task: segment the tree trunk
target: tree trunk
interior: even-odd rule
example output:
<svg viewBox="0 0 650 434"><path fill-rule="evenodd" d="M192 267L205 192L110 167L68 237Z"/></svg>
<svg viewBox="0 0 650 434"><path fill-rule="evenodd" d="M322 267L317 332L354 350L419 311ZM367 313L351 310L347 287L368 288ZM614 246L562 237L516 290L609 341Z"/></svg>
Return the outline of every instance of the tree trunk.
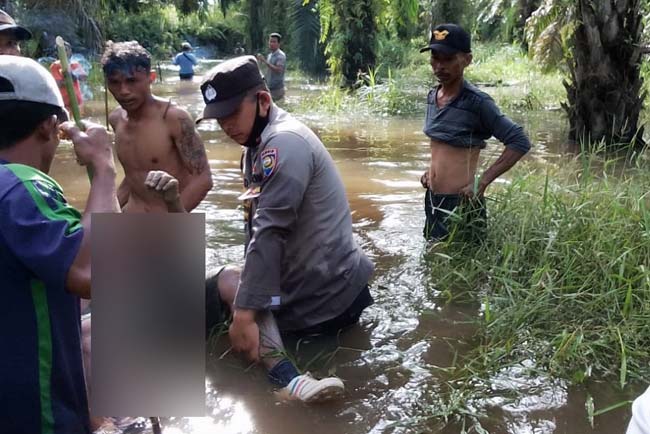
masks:
<svg viewBox="0 0 650 434"><path fill-rule="evenodd" d="M518 22L518 28L522 30L524 29L526 21L532 14L540 5L541 0L518 0L519 17Z"/></svg>
<svg viewBox="0 0 650 434"><path fill-rule="evenodd" d="M453 23L461 25L464 24L463 20L468 7L467 0L434 0L432 3L432 24L433 26L444 23Z"/></svg>
<svg viewBox="0 0 650 434"><path fill-rule="evenodd" d="M528 49L527 42L525 36L525 27L527 19L537 10L540 5L541 0L518 0L518 19L517 23L516 36L521 42L521 43L526 50Z"/></svg>
<svg viewBox="0 0 650 434"><path fill-rule="evenodd" d="M294 42L293 46L298 57L302 69L312 74L317 75L324 76L326 72L326 68L325 45L320 40L322 28L321 29L320 12L318 5L318 0L310 0L305 3L305 0L292 0L291 25L290 23L291 32Z"/></svg>
<svg viewBox="0 0 650 434"><path fill-rule="evenodd" d="M196 0L182 0L180 4L180 10L182 14L186 15L196 11L199 9L199 2Z"/></svg>
<svg viewBox="0 0 650 434"><path fill-rule="evenodd" d="M248 26L250 42L250 48L253 52L261 50L264 46L263 23L261 15L263 8L263 0L248 0L248 10L249 14L248 18Z"/></svg>
<svg viewBox="0 0 650 434"><path fill-rule="evenodd" d="M375 20L375 9L374 0L338 0L335 12L340 29L335 29L337 33L334 37L334 43L341 44L342 51L340 72L345 78L348 85L356 83L359 73L368 73L369 69L374 67L376 60L376 49L377 27Z"/></svg>
<svg viewBox="0 0 650 434"><path fill-rule="evenodd" d="M278 33L282 35L282 45L284 52L291 43L291 35L288 30L290 12L291 8L289 0L266 0L264 3L264 11L263 15L264 21L264 35L265 42L270 33Z"/></svg>
<svg viewBox="0 0 650 434"><path fill-rule="evenodd" d="M573 60L570 69L571 83L565 83L568 96L568 104L565 108L568 114L570 123L570 139L587 144L596 144L603 141L610 145L635 143L642 144L643 128L638 129L638 121L645 94L641 91L643 81L640 75L641 51L642 17L640 13L640 0L577 0L577 16L578 22L574 37Z"/></svg>

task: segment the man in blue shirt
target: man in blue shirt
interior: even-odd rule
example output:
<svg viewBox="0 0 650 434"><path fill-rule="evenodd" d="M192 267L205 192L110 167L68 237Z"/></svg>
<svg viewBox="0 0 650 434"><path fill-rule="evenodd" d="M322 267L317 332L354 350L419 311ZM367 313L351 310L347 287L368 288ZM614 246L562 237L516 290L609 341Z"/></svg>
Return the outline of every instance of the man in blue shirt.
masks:
<svg viewBox="0 0 650 434"><path fill-rule="evenodd" d="M34 60L13 56L0 56L0 295L0 419L0 431L15 434L85 434L90 432L88 408L83 371L80 336L80 298L90 298L90 264L91 214L99 212L119 212L115 182L116 174L109 135L102 126L87 124L83 133L71 123L59 124L68 118L54 78ZM91 167L94 175L83 215L68 204L58 183L48 175L59 141L59 130L71 137L78 162Z"/></svg>
<svg viewBox="0 0 650 434"><path fill-rule="evenodd" d="M453 213L460 215L462 220L459 229L471 236L481 235L485 227L484 191L495 179L510 169L530 148L530 143L522 128L500 112L492 98L463 79L464 70L472 61L470 35L457 24L444 24L434 27L429 45L419 51L431 51L431 66L439 84L428 96L424 133L430 138L431 160L429 169L421 176L421 183L427 190L425 197L425 211L426 217L424 236L430 240L445 240L452 231L450 217ZM478 178L477 172L480 150L486 147L485 140L493 136L505 144L505 149L499 158Z"/></svg>
<svg viewBox="0 0 650 434"><path fill-rule="evenodd" d="M173 64L180 66L179 74L180 80L192 80L194 75L194 68L198 63L196 58L191 52L193 47L187 42L183 42L181 46L182 50L181 52L177 54L173 60Z"/></svg>

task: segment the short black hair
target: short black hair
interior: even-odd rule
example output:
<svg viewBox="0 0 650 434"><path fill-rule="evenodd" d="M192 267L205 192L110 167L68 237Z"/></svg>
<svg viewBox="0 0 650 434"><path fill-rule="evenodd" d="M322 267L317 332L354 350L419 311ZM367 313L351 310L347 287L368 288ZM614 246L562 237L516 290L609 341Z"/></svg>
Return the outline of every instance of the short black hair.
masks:
<svg viewBox="0 0 650 434"><path fill-rule="evenodd" d="M115 43L111 41L108 41L101 60L102 67L105 75L110 76L113 72L120 71L124 72L126 71L130 72L141 69L147 72L151 72L151 56L149 52L136 41L119 42Z"/></svg>
<svg viewBox="0 0 650 434"><path fill-rule="evenodd" d="M48 104L25 101L9 100L0 100L0 149L6 149L10 148L20 141L30 136L36 130L39 125L53 115L62 116L62 108Z"/></svg>
<svg viewBox="0 0 650 434"><path fill-rule="evenodd" d="M274 32L269 35L269 38L276 38L278 42L281 42L282 38L282 35L278 33Z"/></svg>
<svg viewBox="0 0 650 434"><path fill-rule="evenodd" d="M246 91L245 98L249 97L252 99L256 98L257 93L260 91L265 91L270 93L270 91L265 81L247 90Z"/></svg>

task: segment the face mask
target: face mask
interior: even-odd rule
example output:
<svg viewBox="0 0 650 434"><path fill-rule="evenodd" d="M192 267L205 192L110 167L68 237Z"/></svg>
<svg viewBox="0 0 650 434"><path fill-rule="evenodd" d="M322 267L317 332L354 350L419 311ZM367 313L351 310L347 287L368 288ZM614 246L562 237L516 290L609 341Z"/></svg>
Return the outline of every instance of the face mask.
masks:
<svg viewBox="0 0 650 434"><path fill-rule="evenodd" d="M269 119L270 109L265 118L259 115L260 107L259 100L259 96L258 94L256 104L256 111L255 120L250 134L246 142L243 146L249 147L253 147L257 146L259 137L268 124Z"/></svg>

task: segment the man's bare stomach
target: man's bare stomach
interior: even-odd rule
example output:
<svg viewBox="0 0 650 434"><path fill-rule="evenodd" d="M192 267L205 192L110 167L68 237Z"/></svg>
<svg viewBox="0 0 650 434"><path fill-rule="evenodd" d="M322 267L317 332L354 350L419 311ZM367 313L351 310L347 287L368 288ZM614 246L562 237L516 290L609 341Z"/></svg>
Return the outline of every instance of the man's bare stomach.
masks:
<svg viewBox="0 0 650 434"><path fill-rule="evenodd" d="M133 213L168 212L167 204L162 199L160 194L149 190L144 184L148 171L142 172L138 171L135 176L127 170L126 174L129 190L129 194L127 202L122 208L122 212ZM178 179L181 187L181 194L185 183L185 174L176 175L171 170L166 172ZM151 169L154 170L165 170L163 169Z"/></svg>
<svg viewBox="0 0 650 434"><path fill-rule="evenodd" d="M480 148L462 148L451 146L442 142L431 140L431 160L429 172L429 182L430 188L434 193L441 194L458 194L460 190L469 184L474 182L480 152Z"/></svg>
<svg viewBox="0 0 650 434"><path fill-rule="evenodd" d="M163 212L167 212L168 210L167 205L161 199L145 198L139 196L131 191L128 200L122 209L122 212L127 213L140 213Z"/></svg>

